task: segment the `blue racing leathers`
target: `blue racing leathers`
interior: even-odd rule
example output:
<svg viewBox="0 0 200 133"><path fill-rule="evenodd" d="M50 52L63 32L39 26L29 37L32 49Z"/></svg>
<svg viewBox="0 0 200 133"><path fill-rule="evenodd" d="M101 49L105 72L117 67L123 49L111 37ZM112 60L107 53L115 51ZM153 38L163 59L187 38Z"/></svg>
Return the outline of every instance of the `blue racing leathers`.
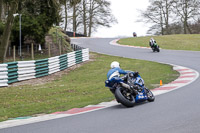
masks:
<svg viewBox="0 0 200 133"><path fill-rule="evenodd" d="M129 73L123 70L118 67L116 67L111 69L110 69L107 74L107 78L109 82L109 83L106 85L111 87L115 84L113 83L120 82L123 80L120 78L120 74L125 74Z"/></svg>
<svg viewBox="0 0 200 133"><path fill-rule="evenodd" d="M118 67L116 67L111 69L110 69L107 74L107 79L110 80L114 77L120 77L120 74L127 74L127 72Z"/></svg>

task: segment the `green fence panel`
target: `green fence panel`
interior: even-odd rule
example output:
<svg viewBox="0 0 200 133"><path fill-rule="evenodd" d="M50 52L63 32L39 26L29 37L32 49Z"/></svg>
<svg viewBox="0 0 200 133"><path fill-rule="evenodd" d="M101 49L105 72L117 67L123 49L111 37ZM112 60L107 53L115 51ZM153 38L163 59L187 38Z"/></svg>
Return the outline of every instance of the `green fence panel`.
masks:
<svg viewBox="0 0 200 133"><path fill-rule="evenodd" d="M60 70L64 70L64 69L68 68L68 64L67 60L68 62L67 54L63 54L65 55L61 55L59 58Z"/></svg>
<svg viewBox="0 0 200 133"><path fill-rule="evenodd" d="M48 59L42 59L40 60L36 60L35 63L35 68L36 66L35 71L36 71L35 75L36 79L38 77L47 76L49 71L48 64L49 66Z"/></svg>
<svg viewBox="0 0 200 133"><path fill-rule="evenodd" d="M75 51L76 64L78 64L82 62L82 50L78 50L80 51Z"/></svg>
<svg viewBox="0 0 200 133"><path fill-rule="evenodd" d="M15 62L8 62L10 63L5 63L7 64L8 74L7 73L8 77L8 84L11 83L18 82L18 75L17 70L18 72L18 68L17 64L19 63Z"/></svg>

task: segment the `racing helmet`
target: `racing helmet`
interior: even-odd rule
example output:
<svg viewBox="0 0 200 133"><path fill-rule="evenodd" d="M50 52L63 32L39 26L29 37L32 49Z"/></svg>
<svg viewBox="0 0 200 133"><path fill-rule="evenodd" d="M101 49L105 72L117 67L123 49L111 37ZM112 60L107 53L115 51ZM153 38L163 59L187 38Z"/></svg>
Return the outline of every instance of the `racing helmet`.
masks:
<svg viewBox="0 0 200 133"><path fill-rule="evenodd" d="M113 61L110 66L111 66L111 68L119 67L120 69L120 65L119 62L115 61Z"/></svg>

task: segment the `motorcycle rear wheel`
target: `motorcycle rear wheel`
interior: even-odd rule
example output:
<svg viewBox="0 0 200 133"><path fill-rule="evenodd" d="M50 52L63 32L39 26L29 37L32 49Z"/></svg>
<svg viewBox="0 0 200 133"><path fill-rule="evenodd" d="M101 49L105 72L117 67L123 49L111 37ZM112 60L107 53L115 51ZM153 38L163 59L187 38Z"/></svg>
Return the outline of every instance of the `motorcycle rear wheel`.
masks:
<svg viewBox="0 0 200 133"><path fill-rule="evenodd" d="M117 89L116 87L115 94L116 100L123 105L127 107L133 107L135 104L135 99L133 95L128 95L127 97L127 93L124 88L120 87L118 87Z"/></svg>

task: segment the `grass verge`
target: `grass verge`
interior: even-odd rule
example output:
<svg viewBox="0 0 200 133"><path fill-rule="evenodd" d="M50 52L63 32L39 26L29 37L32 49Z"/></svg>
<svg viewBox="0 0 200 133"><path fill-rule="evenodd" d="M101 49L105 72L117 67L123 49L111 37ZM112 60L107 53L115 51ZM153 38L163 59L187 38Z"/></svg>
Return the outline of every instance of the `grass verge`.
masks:
<svg viewBox="0 0 200 133"><path fill-rule="evenodd" d="M200 35L198 34L180 34L178 35L173 35L155 36L139 37L133 38L128 38L120 39L118 42L119 44L126 45L140 46L149 47L149 41L151 37L152 37L156 40L158 45L162 48L165 49L182 50L200 51Z"/></svg>
<svg viewBox="0 0 200 133"><path fill-rule="evenodd" d="M159 81L163 79L163 83L167 83L177 78L179 75L176 71L172 70L171 66L148 61L130 59L119 57L109 56L100 54L92 53L92 57L94 61L91 61L74 70L70 71L69 73L65 73L59 78L51 82L39 85L22 85L15 87L10 87L0 88L0 121L6 120L10 118L13 118L21 116L30 116L36 114L46 113L50 113L58 111L65 111L72 108L76 108L83 107L90 104L96 104L101 102L110 101L114 99L114 97L109 90L109 89L104 86L104 81L106 80L106 76L107 72L110 68L110 63L115 60L120 62L122 69L127 70L139 71L145 82L147 87L151 89L159 86Z"/></svg>

